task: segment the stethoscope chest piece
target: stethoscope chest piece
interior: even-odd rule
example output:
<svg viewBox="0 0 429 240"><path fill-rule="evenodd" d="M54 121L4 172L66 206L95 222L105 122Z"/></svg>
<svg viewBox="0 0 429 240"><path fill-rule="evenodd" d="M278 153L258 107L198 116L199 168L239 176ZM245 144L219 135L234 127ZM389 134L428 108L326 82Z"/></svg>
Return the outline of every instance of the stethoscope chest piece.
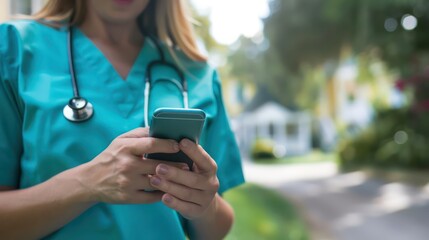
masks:
<svg viewBox="0 0 429 240"><path fill-rule="evenodd" d="M64 107L63 112L64 117L68 120L74 122L80 122L85 121L91 118L92 117L94 112L92 104L85 99L86 98L78 97L74 97L69 100L68 104Z"/></svg>

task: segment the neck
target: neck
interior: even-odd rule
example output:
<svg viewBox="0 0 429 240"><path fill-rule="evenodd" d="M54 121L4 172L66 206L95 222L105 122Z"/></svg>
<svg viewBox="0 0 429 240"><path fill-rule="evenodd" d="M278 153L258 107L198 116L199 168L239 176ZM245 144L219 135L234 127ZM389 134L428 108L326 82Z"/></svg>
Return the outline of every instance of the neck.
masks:
<svg viewBox="0 0 429 240"><path fill-rule="evenodd" d="M141 46L143 42L143 36L138 26L137 21L124 22L116 23L107 21L97 16L89 11L84 22L79 28L91 39L104 42L104 43L116 45L132 45Z"/></svg>

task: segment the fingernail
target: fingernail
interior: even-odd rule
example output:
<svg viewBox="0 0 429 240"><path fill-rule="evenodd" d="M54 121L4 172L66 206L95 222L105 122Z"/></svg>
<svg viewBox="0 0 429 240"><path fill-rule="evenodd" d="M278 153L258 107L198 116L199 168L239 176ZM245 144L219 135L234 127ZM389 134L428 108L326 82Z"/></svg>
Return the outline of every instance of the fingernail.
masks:
<svg viewBox="0 0 429 240"><path fill-rule="evenodd" d="M164 194L164 201L168 203L171 203L173 199L172 198L171 196L166 194L165 196Z"/></svg>
<svg viewBox="0 0 429 240"><path fill-rule="evenodd" d="M186 139L184 139L181 141L181 145L186 148L187 147L191 146L190 145L190 140Z"/></svg>
<svg viewBox="0 0 429 240"><path fill-rule="evenodd" d="M157 170L158 170L157 173L161 175L166 175L168 172L168 167L162 164L159 164Z"/></svg>
<svg viewBox="0 0 429 240"><path fill-rule="evenodd" d="M162 180L158 177L155 176L151 178L150 181L152 185L157 185L155 186L160 185L161 181Z"/></svg>

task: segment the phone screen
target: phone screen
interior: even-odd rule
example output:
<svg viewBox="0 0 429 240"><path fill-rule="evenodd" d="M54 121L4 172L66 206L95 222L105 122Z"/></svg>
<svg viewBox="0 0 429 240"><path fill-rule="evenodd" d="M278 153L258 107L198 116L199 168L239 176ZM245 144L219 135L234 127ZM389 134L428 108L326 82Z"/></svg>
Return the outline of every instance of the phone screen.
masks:
<svg viewBox="0 0 429 240"><path fill-rule="evenodd" d="M199 109L189 109L167 108L160 108L154 112L150 129L150 136L155 138L170 139L176 140L178 142L185 138L186 138L196 143L198 143L205 121L205 112ZM186 163L191 171L192 169L193 161L185 154L181 150L177 153L156 153L148 154L144 157L152 159L175 162L179 162Z"/></svg>

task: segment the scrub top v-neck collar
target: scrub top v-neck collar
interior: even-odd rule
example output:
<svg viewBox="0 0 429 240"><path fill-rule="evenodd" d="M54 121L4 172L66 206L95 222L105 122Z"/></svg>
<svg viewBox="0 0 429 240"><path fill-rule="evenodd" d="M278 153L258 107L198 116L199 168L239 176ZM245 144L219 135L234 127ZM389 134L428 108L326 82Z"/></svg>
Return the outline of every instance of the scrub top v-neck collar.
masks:
<svg viewBox="0 0 429 240"><path fill-rule="evenodd" d="M85 84L94 87L99 91L106 91L110 98L116 102L122 116L126 119L139 103L144 101L143 92L144 94L144 79L146 68L149 62L157 59L157 52L149 38L145 37L143 45L128 74L125 81L119 74L101 50L78 28L72 28L73 36L74 54L74 58L76 69L77 80L80 88L84 89ZM91 73L91 76L100 76L94 79L87 79L92 83L81 82L79 76L80 74Z"/></svg>

